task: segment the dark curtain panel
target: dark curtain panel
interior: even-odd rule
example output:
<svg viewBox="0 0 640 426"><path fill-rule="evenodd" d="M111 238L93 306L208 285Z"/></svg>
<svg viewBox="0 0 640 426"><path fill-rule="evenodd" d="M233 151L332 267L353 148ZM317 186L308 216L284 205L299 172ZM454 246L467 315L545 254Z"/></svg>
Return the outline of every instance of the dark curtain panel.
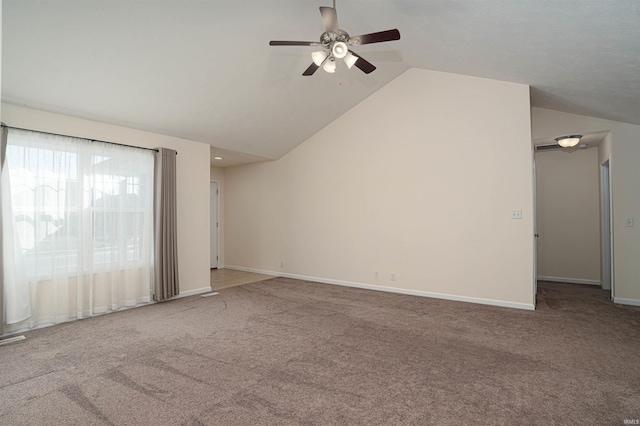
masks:
<svg viewBox="0 0 640 426"><path fill-rule="evenodd" d="M4 270L5 272L4 263L4 249L3 222L3 212L2 197L0 197L0 335L3 335L4 315ZM2 127L1 131L0 148L0 178L4 172L6 153L8 130L6 127ZM10 247L6 250L12 250L14 247Z"/></svg>
<svg viewBox="0 0 640 426"><path fill-rule="evenodd" d="M176 165L176 151L160 147L155 157L154 241L155 247L154 264L154 300L159 301L165 300L179 294L178 254L177 249L177 220Z"/></svg>

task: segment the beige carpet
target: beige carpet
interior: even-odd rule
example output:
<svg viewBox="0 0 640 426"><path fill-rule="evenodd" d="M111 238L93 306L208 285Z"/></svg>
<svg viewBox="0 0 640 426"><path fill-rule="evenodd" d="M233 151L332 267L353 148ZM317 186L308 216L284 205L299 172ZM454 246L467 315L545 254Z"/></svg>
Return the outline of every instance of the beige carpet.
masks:
<svg viewBox="0 0 640 426"><path fill-rule="evenodd" d="M544 283L539 286L539 309L535 312L415 297L277 278L220 290L216 297L195 296L29 332L23 342L0 346L0 425L122 424L161 425L359 425L562 424L615 425L640 418L640 308L613 305L602 291L593 287Z"/></svg>

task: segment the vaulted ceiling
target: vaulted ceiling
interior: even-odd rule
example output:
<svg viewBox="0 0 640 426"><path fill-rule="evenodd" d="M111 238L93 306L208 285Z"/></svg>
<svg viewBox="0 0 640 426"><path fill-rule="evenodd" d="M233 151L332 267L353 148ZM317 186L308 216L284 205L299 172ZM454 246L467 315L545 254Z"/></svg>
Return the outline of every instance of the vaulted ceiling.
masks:
<svg viewBox="0 0 640 426"><path fill-rule="evenodd" d="M398 41L360 46L353 49L378 68L369 75L340 63L334 75L319 70L309 78L301 74L311 63L312 46L270 47L269 40L317 40L324 30L318 6L333 6L328 0L232 0L200 1L158 0L136 1L3 0L2 5L2 102L200 141L224 150L268 158L279 158L409 68L415 67L527 84L531 86L532 105L640 125L640 2L633 0L517 0L456 1L392 0L337 0L339 27L353 35L398 28L402 38Z"/></svg>

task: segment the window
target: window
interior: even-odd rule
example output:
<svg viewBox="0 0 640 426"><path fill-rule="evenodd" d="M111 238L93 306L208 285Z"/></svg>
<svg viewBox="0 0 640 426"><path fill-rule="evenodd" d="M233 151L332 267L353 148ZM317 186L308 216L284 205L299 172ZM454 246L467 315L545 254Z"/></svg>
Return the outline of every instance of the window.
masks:
<svg viewBox="0 0 640 426"><path fill-rule="evenodd" d="M7 147L7 165L9 170L11 211L17 239L16 255L26 267L26 284L17 284L17 291L24 291L28 285L32 310L44 312L30 315L28 328L41 324L81 317L150 301L152 278L152 253L154 157L152 151L62 136L10 129Z"/></svg>
<svg viewBox="0 0 640 426"><path fill-rule="evenodd" d="M79 268L87 270L95 266L116 264L120 267L135 267L149 255L144 241L150 234L151 210L153 158L149 152L92 142L81 143L83 149L74 152L48 149L25 138L14 138L10 136L6 155L10 173L14 217L28 271L37 276L77 273ZM80 259L78 251L87 249L87 244L91 249L93 259ZM94 148L103 151L98 155L90 153ZM138 166L146 164L147 169Z"/></svg>

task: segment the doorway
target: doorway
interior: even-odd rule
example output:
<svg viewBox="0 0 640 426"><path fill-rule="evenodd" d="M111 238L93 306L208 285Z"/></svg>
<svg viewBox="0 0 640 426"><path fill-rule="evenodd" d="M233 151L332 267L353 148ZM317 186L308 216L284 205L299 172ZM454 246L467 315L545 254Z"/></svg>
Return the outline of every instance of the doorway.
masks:
<svg viewBox="0 0 640 426"><path fill-rule="evenodd" d="M561 150L556 143L547 148L539 149L541 145L537 147L534 157L534 242L534 263L540 281L594 286L600 290L603 276L602 266L603 251L602 240L602 191L600 187L601 173L600 166L607 156L599 148L599 141L595 136L590 139L585 137L587 143L580 147L569 150ZM605 297L609 296L608 289L600 293ZM603 135L597 135L600 140Z"/></svg>
<svg viewBox="0 0 640 426"><path fill-rule="evenodd" d="M611 204L610 179L610 164L608 160L601 164L600 171L601 199L601 242L602 286L603 290L609 290L612 301L614 298L614 289L612 275L612 247Z"/></svg>
<svg viewBox="0 0 640 426"><path fill-rule="evenodd" d="M218 269L219 251L219 181L211 181L210 184L210 269Z"/></svg>

